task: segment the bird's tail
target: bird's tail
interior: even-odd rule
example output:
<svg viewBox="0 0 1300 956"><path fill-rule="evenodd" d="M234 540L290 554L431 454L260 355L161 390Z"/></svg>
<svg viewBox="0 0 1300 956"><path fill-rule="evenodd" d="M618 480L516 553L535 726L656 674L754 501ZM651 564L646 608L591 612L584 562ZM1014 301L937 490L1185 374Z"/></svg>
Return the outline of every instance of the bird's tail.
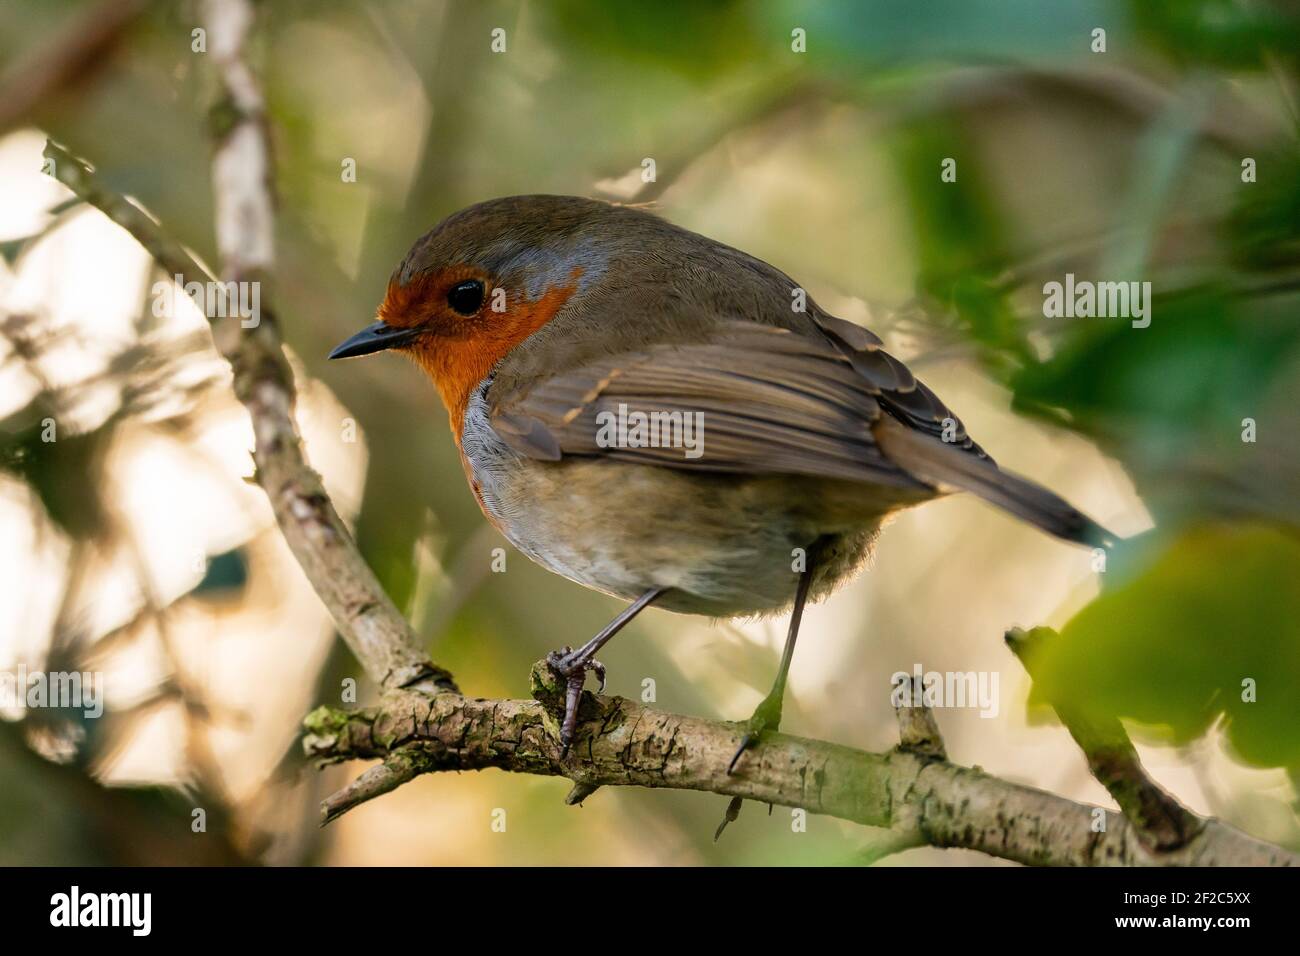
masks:
<svg viewBox="0 0 1300 956"><path fill-rule="evenodd" d="M1117 540L1116 536L1050 491L1024 478L1002 470L992 461L908 427L885 414L873 429L877 444L888 458L918 478L943 490L961 490L969 492L1059 538L1091 547L1110 547Z"/></svg>

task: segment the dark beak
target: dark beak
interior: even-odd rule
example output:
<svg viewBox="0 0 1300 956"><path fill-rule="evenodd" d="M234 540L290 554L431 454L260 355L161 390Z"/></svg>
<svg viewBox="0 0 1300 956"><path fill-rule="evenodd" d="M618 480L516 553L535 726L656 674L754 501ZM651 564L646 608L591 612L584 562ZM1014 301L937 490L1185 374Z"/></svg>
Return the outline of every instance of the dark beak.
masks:
<svg viewBox="0 0 1300 956"><path fill-rule="evenodd" d="M329 354L328 359L334 359L356 357L394 348L409 344L424 330L417 328L399 328L387 325L382 322L375 322L350 337L340 344Z"/></svg>

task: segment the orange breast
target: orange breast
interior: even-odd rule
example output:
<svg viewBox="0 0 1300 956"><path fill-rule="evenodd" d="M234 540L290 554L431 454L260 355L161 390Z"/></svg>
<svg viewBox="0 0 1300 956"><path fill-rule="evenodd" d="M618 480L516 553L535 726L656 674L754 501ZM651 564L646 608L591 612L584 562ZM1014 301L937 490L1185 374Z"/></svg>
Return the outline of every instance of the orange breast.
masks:
<svg viewBox="0 0 1300 956"><path fill-rule="evenodd" d="M495 314L487 305L480 316L422 340L411 350L413 356L435 383L448 412L451 426L459 447L467 407L474 388L479 385L495 365L518 345L554 317L577 289L582 269L574 268L567 285L549 288L538 298L530 300L507 293L507 309ZM486 301L491 302L490 291Z"/></svg>

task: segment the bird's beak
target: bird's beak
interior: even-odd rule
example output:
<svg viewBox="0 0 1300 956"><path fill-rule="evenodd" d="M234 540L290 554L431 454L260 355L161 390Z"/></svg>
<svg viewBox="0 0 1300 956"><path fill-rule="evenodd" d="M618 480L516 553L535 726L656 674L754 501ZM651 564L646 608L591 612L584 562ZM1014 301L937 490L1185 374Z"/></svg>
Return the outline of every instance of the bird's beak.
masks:
<svg viewBox="0 0 1300 956"><path fill-rule="evenodd" d="M368 326L350 337L337 346L329 355L328 359L350 358L369 354L409 344L422 330L418 328L402 328L390 326L381 321Z"/></svg>

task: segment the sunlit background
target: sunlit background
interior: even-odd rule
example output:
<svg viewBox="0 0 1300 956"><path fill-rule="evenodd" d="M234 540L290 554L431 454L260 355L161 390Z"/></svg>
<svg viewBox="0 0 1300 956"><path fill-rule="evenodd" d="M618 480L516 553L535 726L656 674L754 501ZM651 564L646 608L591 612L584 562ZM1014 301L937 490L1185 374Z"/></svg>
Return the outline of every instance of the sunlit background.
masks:
<svg viewBox="0 0 1300 956"><path fill-rule="evenodd" d="M1029 681L1001 638L1011 624L1065 628L1048 680L1129 719L1147 769L1186 804L1273 841L1300 848L1295 768L1300 766L1300 451L1300 157L1297 153L1297 8L1284 2L670 2L286 2L266 3L253 54L271 104L279 204L274 298L297 373L306 450L389 592L467 694L526 697L529 666L549 649L590 637L620 606L533 566L487 526L471 499L437 393L400 357L327 365L328 349L372 318L392 269L414 240L449 212L491 196L547 191L650 204L659 215L773 262L833 313L871 327L942 396L1001 465L1043 482L1134 543L1098 575L1089 551L1068 547L965 497L906 513L885 531L872 570L806 616L782 729L875 751L897 743L889 676L914 669L996 673L997 716L966 707L937 713L953 760L1072 798L1112 806L1066 732L1028 699ZM317 703L339 704L350 677L374 695L283 542L252 472L250 427L196 307L184 297L159 305L159 271L129 236L41 172L45 137L60 140L210 263L214 258L207 116L216 88L206 53L194 51L199 4L14 1L0 10L0 670L102 672L105 715L10 706L0 713L0 863L649 864L852 863L870 837L864 828L751 804L715 844L726 800L710 794L603 788L578 809L563 805L568 781L491 772L425 776L319 830L317 802L364 767L311 768L299 756L299 719ZM786 621L716 623L649 610L604 652L613 693L640 699L648 677L660 708L736 720L747 717L774 677ZM1083 278L1152 280L1157 295L1147 330L1117 319L1044 319L1041 285L1069 271ZM72 81L41 89L42 64L113 9L140 8L117 38L84 54ZM985 865L979 855L919 848L886 863ZM1258 701L1238 703L1243 678L1258 682Z"/></svg>

